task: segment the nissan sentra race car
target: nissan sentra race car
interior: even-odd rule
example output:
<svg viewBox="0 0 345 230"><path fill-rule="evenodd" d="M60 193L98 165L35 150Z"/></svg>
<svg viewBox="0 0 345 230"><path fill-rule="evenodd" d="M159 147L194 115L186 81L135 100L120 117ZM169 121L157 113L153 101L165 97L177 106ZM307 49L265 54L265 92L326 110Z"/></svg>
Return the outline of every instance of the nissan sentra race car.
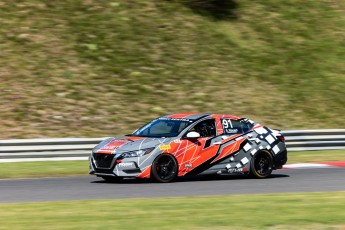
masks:
<svg viewBox="0 0 345 230"><path fill-rule="evenodd" d="M191 175L234 175L243 174L250 175L256 178L265 178L271 175L272 170L281 168L287 162L287 152L284 137L280 131L271 129L246 118L224 114L208 114L184 113L164 116L153 120L129 135L107 138L94 148L90 157L90 174L100 177L107 181L117 181L127 177L142 178L150 178L159 182L170 182L176 178Z"/></svg>

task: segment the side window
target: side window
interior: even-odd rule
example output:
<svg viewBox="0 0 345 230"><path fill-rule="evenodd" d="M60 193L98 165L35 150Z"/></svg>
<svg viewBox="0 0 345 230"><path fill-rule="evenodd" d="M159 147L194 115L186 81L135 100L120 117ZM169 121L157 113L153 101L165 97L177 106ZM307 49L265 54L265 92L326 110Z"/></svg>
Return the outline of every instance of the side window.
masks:
<svg viewBox="0 0 345 230"><path fill-rule="evenodd" d="M221 120L223 128L225 134L239 134L248 132L252 127L252 125L244 120L234 120L226 118L221 119Z"/></svg>
<svg viewBox="0 0 345 230"><path fill-rule="evenodd" d="M200 137L207 137L214 136L216 135L215 120L213 119L209 119L211 120L205 120L197 124L192 128L188 131L195 131L199 133L200 135Z"/></svg>
<svg viewBox="0 0 345 230"><path fill-rule="evenodd" d="M178 133L179 133L189 125L189 123L187 122L181 122L181 123L178 129Z"/></svg>

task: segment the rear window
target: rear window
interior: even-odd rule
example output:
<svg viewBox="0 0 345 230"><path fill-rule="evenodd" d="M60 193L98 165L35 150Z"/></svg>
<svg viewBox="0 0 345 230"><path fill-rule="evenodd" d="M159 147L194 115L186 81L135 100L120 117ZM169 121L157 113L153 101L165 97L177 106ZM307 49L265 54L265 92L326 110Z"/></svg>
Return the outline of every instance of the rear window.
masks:
<svg viewBox="0 0 345 230"><path fill-rule="evenodd" d="M221 119L223 130L225 134L239 134L248 132L253 126L252 124L247 121L243 119L239 120L234 120L226 118L222 118L224 119Z"/></svg>

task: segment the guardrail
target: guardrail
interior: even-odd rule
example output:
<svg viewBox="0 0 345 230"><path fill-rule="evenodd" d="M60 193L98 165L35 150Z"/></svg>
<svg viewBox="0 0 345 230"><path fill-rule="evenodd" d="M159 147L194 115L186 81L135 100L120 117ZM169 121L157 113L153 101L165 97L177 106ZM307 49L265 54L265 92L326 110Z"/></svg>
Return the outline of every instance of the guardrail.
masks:
<svg viewBox="0 0 345 230"><path fill-rule="evenodd" d="M70 138L48 139L26 139L4 140L0 140L0 162L12 162L35 161L46 161L69 160L86 160L91 151L92 148L105 138ZM345 149L345 129L327 129L325 130L290 130L282 131L286 139L286 143L288 151L320 150Z"/></svg>
<svg viewBox="0 0 345 230"><path fill-rule="evenodd" d="M325 129L323 130L287 130L282 132L286 139L286 143L288 151L297 151L322 150L326 150L345 149L345 129Z"/></svg>

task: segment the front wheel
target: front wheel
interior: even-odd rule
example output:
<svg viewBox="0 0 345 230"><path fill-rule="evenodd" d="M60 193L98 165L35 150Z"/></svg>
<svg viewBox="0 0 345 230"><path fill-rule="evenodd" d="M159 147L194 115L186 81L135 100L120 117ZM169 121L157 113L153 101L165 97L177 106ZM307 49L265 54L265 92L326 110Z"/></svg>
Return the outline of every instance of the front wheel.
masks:
<svg viewBox="0 0 345 230"><path fill-rule="evenodd" d="M272 173L273 165L273 159L271 153L265 150L264 150L255 154L251 161L251 171L250 173L253 177L261 179L263 178L267 178Z"/></svg>
<svg viewBox="0 0 345 230"><path fill-rule="evenodd" d="M151 174L153 178L151 178L155 180L158 182L166 183L171 181L176 178L178 171L178 165L176 160L172 155L168 154L160 154L154 161L152 165L152 172Z"/></svg>

